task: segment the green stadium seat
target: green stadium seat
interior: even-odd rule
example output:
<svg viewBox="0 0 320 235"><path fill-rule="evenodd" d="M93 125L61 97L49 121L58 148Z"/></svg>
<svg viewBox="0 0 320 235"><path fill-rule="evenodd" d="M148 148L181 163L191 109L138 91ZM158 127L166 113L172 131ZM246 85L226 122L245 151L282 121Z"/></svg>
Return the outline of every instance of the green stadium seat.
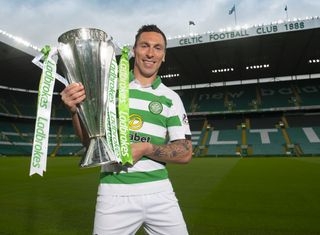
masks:
<svg viewBox="0 0 320 235"><path fill-rule="evenodd" d="M233 130L220 130L216 131L214 130L209 132L209 133L206 145L208 146L208 155L218 156L221 155L221 156L226 155L236 155L236 149L238 144L241 144L241 130L235 130L237 129Z"/></svg>
<svg viewBox="0 0 320 235"><path fill-rule="evenodd" d="M207 154L210 156L228 156L237 155L236 152L237 145L209 145Z"/></svg>
<svg viewBox="0 0 320 235"><path fill-rule="evenodd" d="M255 109L252 105L252 101L257 99L256 93L255 84L251 84L249 85L240 85L227 87L227 91L228 99L230 102L231 100L234 105L234 110L238 111L243 110L248 110Z"/></svg>
<svg viewBox="0 0 320 235"><path fill-rule="evenodd" d="M285 149L284 147L286 142L285 141L284 137L283 137L280 129L275 128L272 128L268 129L253 129L247 130L247 144L252 147L253 155L281 155L285 154Z"/></svg>
<svg viewBox="0 0 320 235"><path fill-rule="evenodd" d="M292 143L296 145L300 146L301 150L302 150L303 154L312 155L316 155L320 153L320 127L303 127L301 128L287 128L287 132Z"/></svg>
<svg viewBox="0 0 320 235"><path fill-rule="evenodd" d="M320 79L307 79L309 80L304 80L296 81L295 86L301 98L301 106L309 106L320 105L320 99L319 101L320 93Z"/></svg>
<svg viewBox="0 0 320 235"><path fill-rule="evenodd" d="M261 83L260 86L261 104L261 108L266 109L278 108L283 107L294 107L295 105L294 103L290 102L292 98L292 97L296 95L293 93L292 88L288 82L274 82L270 83Z"/></svg>

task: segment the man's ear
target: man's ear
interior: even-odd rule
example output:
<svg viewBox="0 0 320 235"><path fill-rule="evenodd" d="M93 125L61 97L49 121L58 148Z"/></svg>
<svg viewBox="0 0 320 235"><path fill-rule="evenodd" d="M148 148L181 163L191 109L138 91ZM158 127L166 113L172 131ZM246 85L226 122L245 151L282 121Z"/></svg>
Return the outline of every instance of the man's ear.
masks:
<svg viewBox="0 0 320 235"><path fill-rule="evenodd" d="M162 62L165 62L165 54L162 59Z"/></svg>

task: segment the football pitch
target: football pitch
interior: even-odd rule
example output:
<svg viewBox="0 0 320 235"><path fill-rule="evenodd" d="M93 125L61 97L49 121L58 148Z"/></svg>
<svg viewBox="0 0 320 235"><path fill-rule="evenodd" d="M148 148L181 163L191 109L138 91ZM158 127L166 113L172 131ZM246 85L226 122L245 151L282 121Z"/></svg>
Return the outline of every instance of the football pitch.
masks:
<svg viewBox="0 0 320 235"><path fill-rule="evenodd" d="M224 235L293 235L320 234L320 157L257 157L255 158L197 158L187 165L168 165L169 174L181 206L190 234L201 235L213 234ZM0 235L36 234L43 235L79 235L92 233L94 211L99 175L99 168L83 169L78 168L79 158L62 157L48 158L47 171L43 178L38 176L28 177L30 159L25 157L0 157Z"/></svg>

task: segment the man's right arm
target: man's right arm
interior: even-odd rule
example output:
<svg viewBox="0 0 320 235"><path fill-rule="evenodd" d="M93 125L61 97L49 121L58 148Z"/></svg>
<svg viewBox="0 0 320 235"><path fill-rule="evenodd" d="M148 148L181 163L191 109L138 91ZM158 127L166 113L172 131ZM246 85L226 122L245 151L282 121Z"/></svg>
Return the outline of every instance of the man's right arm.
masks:
<svg viewBox="0 0 320 235"><path fill-rule="evenodd" d="M77 105L79 104L86 98L85 93L84 87L82 84L78 83L73 83L69 85L60 93L62 100L67 108L70 112L72 116L72 121L76 134L80 139L82 143L84 146L88 146L89 142L89 137L77 113Z"/></svg>

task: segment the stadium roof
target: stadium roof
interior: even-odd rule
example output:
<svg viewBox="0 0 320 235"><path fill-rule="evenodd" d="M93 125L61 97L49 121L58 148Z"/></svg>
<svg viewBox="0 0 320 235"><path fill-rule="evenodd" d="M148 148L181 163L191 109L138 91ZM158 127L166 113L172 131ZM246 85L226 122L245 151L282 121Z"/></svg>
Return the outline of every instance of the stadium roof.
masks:
<svg viewBox="0 0 320 235"><path fill-rule="evenodd" d="M299 75L306 77L320 76L320 46L319 42L320 34L320 19L316 18L282 22L268 25L259 25L248 28L240 28L218 32L208 32L203 34L186 37L179 36L169 40L165 63L161 67L160 72L163 82L169 86L178 86L192 84L200 84L264 78L275 78L284 76L295 77ZM38 49L27 43L22 44L20 40L9 37L0 31L0 68L1 76L0 85L5 86L37 90L41 70L30 62L37 53ZM63 86L58 82L55 90L60 90Z"/></svg>

